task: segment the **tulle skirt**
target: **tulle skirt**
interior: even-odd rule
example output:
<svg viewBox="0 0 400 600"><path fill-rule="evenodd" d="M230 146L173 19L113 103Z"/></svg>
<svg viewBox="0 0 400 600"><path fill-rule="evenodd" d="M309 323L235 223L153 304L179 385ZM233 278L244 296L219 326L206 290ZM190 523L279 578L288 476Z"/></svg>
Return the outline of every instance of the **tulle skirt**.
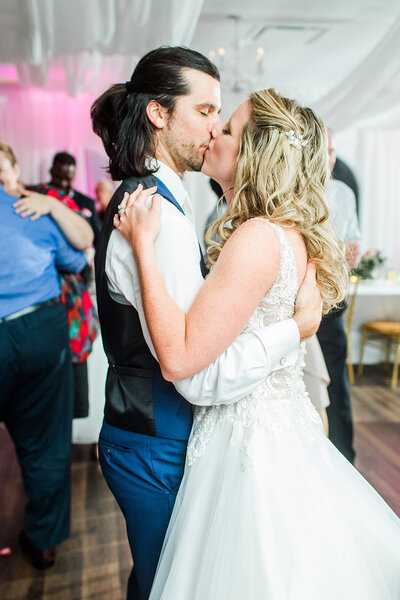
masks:
<svg viewBox="0 0 400 600"><path fill-rule="evenodd" d="M379 495L325 437L321 425L316 423L313 437L293 428L278 442L260 426L254 432L252 447L252 468L243 470L243 445L232 437L232 424L226 421L218 424L202 455L191 466L187 465L164 544L151 594L151 600L400 600L400 521Z"/></svg>

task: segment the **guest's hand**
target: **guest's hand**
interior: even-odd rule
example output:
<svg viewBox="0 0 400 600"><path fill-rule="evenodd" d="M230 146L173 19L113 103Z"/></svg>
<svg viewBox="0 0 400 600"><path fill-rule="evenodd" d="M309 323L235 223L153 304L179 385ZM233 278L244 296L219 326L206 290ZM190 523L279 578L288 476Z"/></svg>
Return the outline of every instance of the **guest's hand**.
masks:
<svg viewBox="0 0 400 600"><path fill-rule="evenodd" d="M149 246L152 245L158 234L160 229L161 215L161 196L155 194L157 188L154 187L144 190L140 183L138 187L131 195L126 192L120 205L118 215L114 215L114 225L131 244L133 249L134 255L137 256L142 252L146 252ZM155 195L150 199L151 194Z"/></svg>
<svg viewBox="0 0 400 600"><path fill-rule="evenodd" d="M300 340L304 341L316 333L319 327L322 315L322 300L319 286L316 280L316 268L314 262L308 261L306 274L298 293L295 308L295 313L293 317L298 326L300 334Z"/></svg>
<svg viewBox="0 0 400 600"><path fill-rule="evenodd" d="M358 242L352 241L348 241L345 246L345 256L349 269L355 269L358 265L360 257L360 247Z"/></svg>
<svg viewBox="0 0 400 600"><path fill-rule="evenodd" d="M24 218L31 216L31 220L36 220L43 215L50 214L55 205L59 201L52 197L37 193L33 191L23 189L22 193L25 196L16 201L13 205L17 214Z"/></svg>

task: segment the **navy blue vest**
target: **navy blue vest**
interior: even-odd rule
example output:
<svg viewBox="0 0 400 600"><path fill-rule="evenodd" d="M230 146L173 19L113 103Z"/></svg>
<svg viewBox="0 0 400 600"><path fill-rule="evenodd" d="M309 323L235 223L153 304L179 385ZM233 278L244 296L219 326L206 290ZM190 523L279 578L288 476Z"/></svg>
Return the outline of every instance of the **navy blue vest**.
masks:
<svg viewBox="0 0 400 600"><path fill-rule="evenodd" d="M141 182L145 189L157 185L157 191L171 202L183 213L182 209L165 185L153 176L142 178L131 177L123 181L113 196L106 211L102 229L97 246L95 261L98 310L104 347L109 363L106 385L106 399L104 418L109 425L122 429L142 434L180 440L188 440L192 423L192 407L176 390L173 384L163 379L159 365L150 352L144 338L137 310L133 306L121 304L113 300L109 293L105 271L105 263L107 247L113 228L113 218L122 199L125 191L133 192Z"/></svg>

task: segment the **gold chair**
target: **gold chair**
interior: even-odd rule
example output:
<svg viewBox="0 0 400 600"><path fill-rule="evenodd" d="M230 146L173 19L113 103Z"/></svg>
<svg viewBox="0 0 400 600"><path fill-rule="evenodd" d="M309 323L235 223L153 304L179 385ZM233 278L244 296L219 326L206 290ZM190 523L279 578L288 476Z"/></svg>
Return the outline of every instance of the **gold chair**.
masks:
<svg viewBox="0 0 400 600"><path fill-rule="evenodd" d="M351 385L354 384L354 369L353 365L351 361L351 346L350 335L356 301L359 279L355 274L350 277L350 282L349 293L347 297L347 309L345 313L345 328L347 343L347 365L349 382Z"/></svg>
<svg viewBox="0 0 400 600"><path fill-rule="evenodd" d="M364 348L366 343L379 344L385 343L386 347L386 364L389 365L391 350L394 349L395 351L391 384L391 388L395 389L397 386L400 357L400 321L373 321L362 324L362 334L358 372L361 376L363 369L363 356Z"/></svg>

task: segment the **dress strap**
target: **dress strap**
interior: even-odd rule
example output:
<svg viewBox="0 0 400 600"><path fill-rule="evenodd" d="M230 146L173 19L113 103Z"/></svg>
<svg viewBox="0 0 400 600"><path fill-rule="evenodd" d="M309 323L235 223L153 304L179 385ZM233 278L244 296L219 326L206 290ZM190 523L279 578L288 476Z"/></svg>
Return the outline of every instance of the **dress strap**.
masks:
<svg viewBox="0 0 400 600"><path fill-rule="evenodd" d="M290 272L291 276L295 278L294 281L296 284L296 291L298 287L298 277L297 266L292 248L284 228L276 223L262 217L255 217L248 220L254 220L263 221L273 228L277 236L280 248L281 258L280 260L279 275L282 276L284 272Z"/></svg>

